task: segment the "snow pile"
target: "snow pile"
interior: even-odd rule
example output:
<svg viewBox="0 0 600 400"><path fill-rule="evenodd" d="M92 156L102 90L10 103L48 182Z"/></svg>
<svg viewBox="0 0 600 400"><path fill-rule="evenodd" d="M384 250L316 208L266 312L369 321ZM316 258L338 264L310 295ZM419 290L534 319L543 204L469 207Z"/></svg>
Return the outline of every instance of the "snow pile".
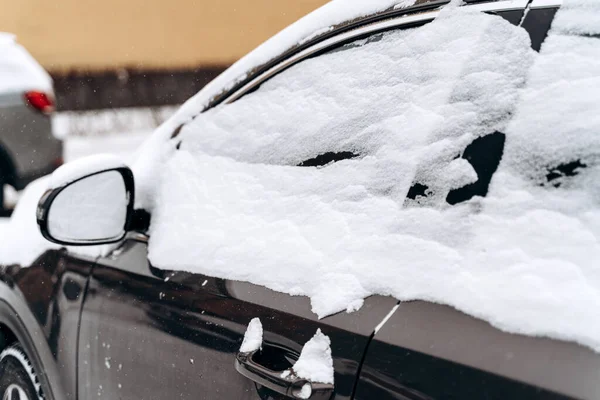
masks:
<svg viewBox="0 0 600 400"><path fill-rule="evenodd" d="M112 154L105 153L107 154L98 154L90 156L70 162L62 166L52 173L50 180L49 188L56 188L60 187L89 175L102 171L117 168L121 168L126 166L124 162L118 157Z"/></svg>
<svg viewBox="0 0 600 400"><path fill-rule="evenodd" d="M153 265L257 283L285 293L310 296L313 310L321 317L346 309L354 309L370 294L392 295L401 300L421 299L448 304L508 331L570 339L600 350L600 321L595 314L600 304L600 280L599 143L597 39L552 34L538 57L530 48L528 34L498 17L472 13L466 8L448 10L426 27L386 33L371 40L361 40L329 54L307 60L262 85L259 90L230 105L211 110L185 125L176 139L164 144L165 131L161 128L136 166L143 200L153 213L149 254ZM449 195L484 180L487 169L474 169L466 150L476 139L500 136L500 154L505 154L490 184L487 197L469 197L449 204ZM315 169L295 165L327 153L353 153L358 156ZM406 196L420 184L424 193Z"/></svg>
<svg viewBox="0 0 600 400"><path fill-rule="evenodd" d="M559 13L554 20L552 28L556 33L571 35L587 35L591 36L600 34L600 3L596 0L570 0L564 2Z"/></svg>
<svg viewBox="0 0 600 400"><path fill-rule="evenodd" d="M53 244L43 238L39 230L36 219L36 214L37 204L43 193L48 189L49 177L45 177L30 184L23 193L13 213L12 217L8 220L4 220L0 227L0 265L5 265L18 264L24 266L28 266L47 250L60 248L61 246Z"/></svg>
<svg viewBox="0 0 600 400"><path fill-rule="evenodd" d="M313 338L305 344L298 359L293 367L294 373L299 377L314 383L334 384L334 371L330 345L332 344L329 337L324 335L319 328Z"/></svg>
<svg viewBox="0 0 600 400"><path fill-rule="evenodd" d="M262 348L263 334L263 328L261 322L259 318L253 318L250 322L245 333L243 341L239 351L242 353L248 353L257 351Z"/></svg>
<svg viewBox="0 0 600 400"><path fill-rule="evenodd" d="M121 238L123 234L127 216L127 209L129 198L121 173L114 171L107 171L87 177L64 188L54 200L48 215L48 229L52 237L64 241L93 241L101 239L108 240Z"/></svg>
<svg viewBox="0 0 600 400"><path fill-rule="evenodd" d="M312 388L310 384L304 384L301 389L297 396L302 399L309 399L312 394Z"/></svg>
<svg viewBox="0 0 600 400"><path fill-rule="evenodd" d="M52 92L52 81L49 75L25 49L16 43L14 35L0 32L0 93L7 92L33 90L38 90L48 92Z"/></svg>
<svg viewBox="0 0 600 400"><path fill-rule="evenodd" d="M65 247L47 241L41 234L37 225L36 214L37 205L41 197L48 188L50 183L50 177L46 176L31 183L24 191L10 219L0 218L0 265L4 266L13 264L28 268L40 256L47 251ZM76 247L68 247L69 252L88 257L94 257L106 255L113 249L114 245L104 246Z"/></svg>
<svg viewBox="0 0 600 400"><path fill-rule="evenodd" d="M284 52L311 38L329 31L330 27L361 17L373 14L396 7L405 8L411 5L412 0L333 0L289 26L259 46L255 50L243 57L211 82L182 106L179 111L156 131L154 137L145 144L146 153L154 153L151 157L140 160L136 168L137 185L142 194L135 199L141 208L149 208L153 202L151 195L156 178L165 160L164 154L154 151L160 147L182 123L187 123L198 115L201 110L205 109L211 99L248 77L248 72L270 61Z"/></svg>

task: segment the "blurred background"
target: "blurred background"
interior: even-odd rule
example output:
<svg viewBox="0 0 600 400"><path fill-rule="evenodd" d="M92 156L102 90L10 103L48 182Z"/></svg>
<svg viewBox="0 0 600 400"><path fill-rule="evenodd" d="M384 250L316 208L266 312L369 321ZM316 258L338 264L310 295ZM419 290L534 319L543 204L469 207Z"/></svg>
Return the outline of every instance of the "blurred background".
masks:
<svg viewBox="0 0 600 400"><path fill-rule="evenodd" d="M34 180L49 173L62 163L100 152L108 152L129 158L153 129L174 113L178 106L196 93L231 64L282 29L327 2L322 0L60 0L0 0L0 217L10 215L25 187ZM39 78L43 68L52 78L53 88L46 86L47 76L28 82L28 72ZM16 43L8 36L2 32L16 35Z"/></svg>
<svg viewBox="0 0 600 400"><path fill-rule="evenodd" d="M228 0L65 0L54 1L40 0L0 0L0 31L14 33L17 39L51 75L54 81L57 111L90 111L137 107L156 107L177 105L189 98L232 63L280 30L304 15L324 4L326 0L256 0L250 1ZM70 127L58 127L70 131L83 131L90 122L84 119ZM150 116L147 123L158 123L169 113L160 109L156 115ZM100 127L90 127L90 131L112 129L105 116ZM115 129L122 131L128 120L114 120ZM134 123L141 124L139 116Z"/></svg>

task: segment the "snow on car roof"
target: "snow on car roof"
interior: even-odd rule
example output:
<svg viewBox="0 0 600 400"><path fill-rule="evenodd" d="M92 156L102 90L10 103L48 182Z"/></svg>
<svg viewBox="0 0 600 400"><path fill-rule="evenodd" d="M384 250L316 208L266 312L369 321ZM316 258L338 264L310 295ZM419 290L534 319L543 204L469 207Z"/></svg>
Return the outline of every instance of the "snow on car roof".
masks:
<svg viewBox="0 0 600 400"><path fill-rule="evenodd" d="M52 80L50 76L28 52L26 49L17 43L15 35L8 33L0 32L0 93L9 92L17 92L29 90L37 90L47 92L52 92Z"/></svg>

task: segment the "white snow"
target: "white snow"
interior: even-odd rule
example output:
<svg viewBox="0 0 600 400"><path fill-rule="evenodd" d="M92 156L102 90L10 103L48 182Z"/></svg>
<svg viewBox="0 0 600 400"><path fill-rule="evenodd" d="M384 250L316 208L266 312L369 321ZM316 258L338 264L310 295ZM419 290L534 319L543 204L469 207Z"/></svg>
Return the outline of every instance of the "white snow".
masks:
<svg viewBox="0 0 600 400"><path fill-rule="evenodd" d="M155 266L253 282L282 292L310 296L313 310L321 317L340 311L355 309L370 294L392 295L401 300L421 299L448 304L508 331L573 340L600 351L600 320L595 315L600 303L600 284L599 141L597 40L553 32L539 55L530 49L528 34L500 18L471 12L466 7L445 10L437 20L423 28L386 33L382 40L307 60L263 84L260 89L236 102L205 112L184 126L176 140L166 141L172 121L161 127L135 164L141 203L153 212L149 256ZM474 139L497 131L506 134L504 157L484 199L480 197L452 206L446 203L447 192L478 180L477 172L460 155ZM360 156L319 168L301 168L294 165L323 153L351 151ZM545 181L552 168L577 159L586 165L575 177L561 177L560 189ZM427 195L411 200L405 196L414 182L428 186ZM213 90L209 88L183 108L201 110L197 100Z"/></svg>
<svg viewBox="0 0 600 400"><path fill-rule="evenodd" d="M328 336L324 335L319 328L315 335L304 346L298 359L292 368L298 377L306 379L313 383L317 383L334 384L334 374L333 361L330 348L331 342Z"/></svg>
<svg viewBox="0 0 600 400"><path fill-rule="evenodd" d="M0 265L9 265L14 264L26 267L30 266L36 259L46 251L63 247L52 243L43 238L39 230L36 219L37 204L40 198L48 188L50 177L44 177L33 182L25 189L10 219L0 218ZM94 246L90 247L69 247L69 251L73 253L92 257L100 255L106 255L115 246Z"/></svg>
<svg viewBox="0 0 600 400"><path fill-rule="evenodd" d="M0 93L25 91L30 90L37 90L52 93L52 81L49 75L25 49L20 45L16 43L15 36L11 34L0 32Z"/></svg>
<svg viewBox="0 0 600 400"><path fill-rule="evenodd" d="M253 67L319 31L346 19L394 6L392 1L337 0L289 28L235 65L191 100L144 145L134 164L138 205L153 212L149 253L154 266L252 282L286 293L310 296L313 310L321 317L340 311L356 309L364 298L372 294L392 295L401 300L422 299L451 305L507 331L572 340L600 351L600 221L600 118L596 110L600 94L599 40L577 34L597 35L598 6L591 0L574 0L558 12L556 23L539 55L530 50L528 34L497 17L469 12L466 8L448 10L427 27L388 33L381 40L307 60L262 85L259 90L230 105L218 107L192 120L213 96ZM505 153L485 198L478 197L450 207L445 200L448 192L479 179L475 170L460 156L469 142L496 131L506 134ZM359 157L318 168L303 168L294 166L325 152L354 151ZM428 186L427 195L410 200L405 197L414 182ZM562 164L581 163L572 176L555 172ZM306 376L325 368L297 366ZM187 122L177 139L167 140L182 122ZM325 341L317 333L315 342L323 347Z"/></svg>
<svg viewBox="0 0 600 400"><path fill-rule="evenodd" d="M407 8L414 5L416 2L416 0L401 0L403 1L399 1L394 7L394 9L400 9Z"/></svg>
<svg viewBox="0 0 600 400"><path fill-rule="evenodd" d="M73 161L65 164L56 170L51 176L49 184L49 188L57 188L77 180L86 176L100 171L124 167L126 166L123 160L119 157L112 154L96 154Z"/></svg>
<svg viewBox="0 0 600 400"><path fill-rule="evenodd" d="M103 239L108 240L117 239L123 235L127 215L128 195L121 174L115 171L108 171L93 175L68 186L55 197L48 215L48 230L52 237L64 241L91 241ZM67 168L73 166L68 163Z"/></svg>
<svg viewBox="0 0 600 400"><path fill-rule="evenodd" d="M44 252L50 249L56 249L60 247L51 243L44 239L39 231L36 220L36 214L37 204L41 196L48 188L49 176L38 180L30 184L23 193L11 218L0 222L0 265L7 265L16 264L28 266Z"/></svg>
<svg viewBox="0 0 600 400"><path fill-rule="evenodd" d="M305 41L328 31L329 27L337 25L353 19L383 11L392 8L397 5L408 6L408 0L333 0L289 26L259 46L253 51L241 59L184 105L178 114L180 120L189 112L195 114L214 96L227 87L231 87L236 82L244 78L248 71L271 60L285 51Z"/></svg>
<svg viewBox="0 0 600 400"><path fill-rule="evenodd" d="M174 130L182 124L190 121L209 104L210 100L225 90L232 87L246 77L249 71L271 60L309 38L326 32L331 27L359 17L374 14L397 6L404 7L409 4L409 0L333 0L289 26L259 46L250 53L243 57L211 82L181 107L178 112L156 131L154 137L145 144L146 153L154 153L153 156L139 162L136 169L137 186L142 194L135 199L140 208L149 208L153 203L153 199L145 194L150 193L155 182L155 178L160 172L160 167L165 161L160 152L155 152L156 148L164 146L164 142L170 137Z"/></svg>
<svg viewBox="0 0 600 400"><path fill-rule="evenodd" d="M257 351L262 348L263 334L263 328L261 322L259 318L253 318L250 322L245 333L243 341L239 351L242 353L247 353Z"/></svg>
<svg viewBox="0 0 600 400"><path fill-rule="evenodd" d="M57 249L62 246L53 244L42 237L36 222L36 212L37 204L40 198L50 185L50 175L32 183L19 195L19 201L11 218L0 218L0 265L18 264L25 267L30 265L46 250ZM133 149L146 138L148 134L138 133L131 134L124 133L117 135L108 135L90 138L86 147L81 137L65 137L65 160L68 162L101 152L109 152L120 155L124 159L131 159ZM91 256L103 255L112 250L115 246L95 246L91 247L71 247L70 251L79 254ZM80 175L81 170L77 169L75 176ZM122 165L122 161L118 160L118 165Z"/></svg>
<svg viewBox="0 0 600 400"><path fill-rule="evenodd" d="M298 395L299 398L304 399L309 399L312 394L312 388L310 384L307 384L303 385L299 394Z"/></svg>
<svg viewBox="0 0 600 400"><path fill-rule="evenodd" d="M126 163L133 159L133 156L139 147L149 136L152 131L134 131L133 133L127 132L117 133L113 133L95 136L70 136L64 143L64 158L71 161L96 154L109 153L114 155L125 161Z"/></svg>

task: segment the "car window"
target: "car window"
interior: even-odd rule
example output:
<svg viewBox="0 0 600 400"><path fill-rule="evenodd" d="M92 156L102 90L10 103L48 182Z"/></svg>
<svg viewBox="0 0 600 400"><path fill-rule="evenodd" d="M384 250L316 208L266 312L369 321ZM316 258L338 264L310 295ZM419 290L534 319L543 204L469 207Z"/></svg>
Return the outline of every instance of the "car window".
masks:
<svg viewBox="0 0 600 400"><path fill-rule="evenodd" d="M423 40L410 40L424 27L412 27L378 33L341 45L299 63L263 82L235 102L210 110L197 119L205 134L194 138L181 137L182 146L192 150L201 148L206 154L229 156L245 162L322 168L345 161L367 159L395 144L401 145L399 137L421 131L425 146L433 147L422 163L410 167L412 173L403 175L399 180L415 175L406 193L393 193L407 205L443 205L459 203L485 194L502 155L504 143L502 131L510 117L512 105L505 103L500 107L483 101L490 86L472 89L479 72L476 60L484 57L483 50L507 53L512 60L509 44L494 43L465 52L466 42L479 42L480 38L458 37L443 44L430 46ZM496 66L478 67L497 75L499 91L511 92L524 80L524 73L503 62L508 69L503 71ZM447 128L457 140L443 150L433 145L437 135L441 135L445 128L440 122L446 118L452 123ZM389 182L380 184L375 194L391 194L392 190ZM529 55L520 60L514 60L515 65L526 65ZM378 176L372 176L373 187L377 187ZM448 176L448 169L462 176ZM493 153L480 152L482 146ZM455 106L456 115L448 115ZM182 130L190 132L194 130L191 126ZM398 165L397 175L402 171L402 165ZM519 78L507 77L516 73ZM427 137L434 140L427 144ZM445 38L437 37L438 43Z"/></svg>
<svg viewBox="0 0 600 400"><path fill-rule="evenodd" d="M579 251L584 240L594 249L597 226L597 116L590 113L597 99L596 38L550 35L538 53L532 49L528 33L498 17L450 7L423 27L385 32L379 40L356 42L355 46L302 61L264 83L258 90L231 104L214 107L186 124L167 150L155 196L149 244L149 260L159 268L180 269L259 284L285 293L310 297L313 311L321 317L340 311L356 309L371 294L390 294L401 300L422 299L449 304L513 331L540 334L555 332L557 337L585 337L587 317L573 324L551 325L557 314L568 320L572 314L571 301L579 301L580 309L595 301L584 289L597 278L595 259ZM539 318L532 324L529 311L514 314L514 307L534 311ZM559 301L545 302L545 293L560 293ZM565 289L565 275L577 279ZM573 62L564 64L564 53Z"/></svg>

